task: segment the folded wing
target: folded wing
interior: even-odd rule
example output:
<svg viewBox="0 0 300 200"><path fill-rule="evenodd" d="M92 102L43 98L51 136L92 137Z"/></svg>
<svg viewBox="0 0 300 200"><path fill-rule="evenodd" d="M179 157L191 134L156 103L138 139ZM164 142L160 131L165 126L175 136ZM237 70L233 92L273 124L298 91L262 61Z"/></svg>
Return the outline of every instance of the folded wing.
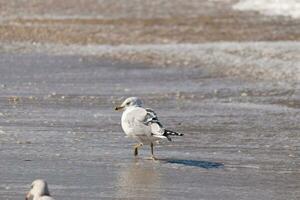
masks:
<svg viewBox="0 0 300 200"><path fill-rule="evenodd" d="M129 126L133 128L136 135L145 135L154 137L162 139L167 139L171 142L171 137L169 136L181 136L184 134L179 133L169 130L165 129L158 119L157 115L153 110L149 108L145 108L137 107L130 112L129 122Z"/></svg>
<svg viewBox="0 0 300 200"><path fill-rule="evenodd" d="M171 141L171 138L166 135L165 134L165 130L162 125L159 121L157 115L152 109L148 108L146 108L146 115L144 120L144 124L151 127L151 133L153 137L159 137L157 138L167 139Z"/></svg>

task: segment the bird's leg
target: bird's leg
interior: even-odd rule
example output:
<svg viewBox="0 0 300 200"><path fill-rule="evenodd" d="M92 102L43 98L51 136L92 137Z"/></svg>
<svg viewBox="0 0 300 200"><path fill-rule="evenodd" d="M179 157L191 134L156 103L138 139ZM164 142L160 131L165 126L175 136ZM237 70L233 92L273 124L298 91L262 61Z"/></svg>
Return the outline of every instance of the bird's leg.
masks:
<svg viewBox="0 0 300 200"><path fill-rule="evenodd" d="M134 156L137 156L138 154L138 148L142 146L142 143L141 143L134 145Z"/></svg>
<svg viewBox="0 0 300 200"><path fill-rule="evenodd" d="M151 159L153 160L157 160L157 159L154 155L154 146L152 142L151 143L150 147L151 145Z"/></svg>

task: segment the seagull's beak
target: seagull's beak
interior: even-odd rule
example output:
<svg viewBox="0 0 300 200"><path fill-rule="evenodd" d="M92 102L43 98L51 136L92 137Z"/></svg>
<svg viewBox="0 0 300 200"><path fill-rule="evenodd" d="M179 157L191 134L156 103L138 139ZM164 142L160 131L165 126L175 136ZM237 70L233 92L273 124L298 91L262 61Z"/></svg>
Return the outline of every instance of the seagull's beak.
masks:
<svg viewBox="0 0 300 200"><path fill-rule="evenodd" d="M119 106L115 107L116 112L117 111L120 111L124 109L124 106Z"/></svg>

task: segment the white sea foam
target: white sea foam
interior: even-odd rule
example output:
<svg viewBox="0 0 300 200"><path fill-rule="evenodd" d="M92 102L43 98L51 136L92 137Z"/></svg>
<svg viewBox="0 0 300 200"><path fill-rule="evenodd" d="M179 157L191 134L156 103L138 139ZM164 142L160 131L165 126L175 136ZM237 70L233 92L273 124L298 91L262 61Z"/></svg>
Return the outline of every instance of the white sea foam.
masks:
<svg viewBox="0 0 300 200"><path fill-rule="evenodd" d="M233 5L233 9L244 11L250 10L251 11L257 11L263 14L268 15L274 15L289 16L293 18L300 18L300 0L240 0L237 4Z"/></svg>

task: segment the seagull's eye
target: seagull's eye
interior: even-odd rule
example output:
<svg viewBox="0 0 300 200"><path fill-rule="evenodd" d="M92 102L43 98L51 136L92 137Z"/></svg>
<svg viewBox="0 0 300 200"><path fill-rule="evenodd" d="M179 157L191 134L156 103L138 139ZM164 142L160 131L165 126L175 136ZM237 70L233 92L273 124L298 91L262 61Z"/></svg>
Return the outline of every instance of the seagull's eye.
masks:
<svg viewBox="0 0 300 200"><path fill-rule="evenodd" d="M130 102L127 102L126 105L130 105Z"/></svg>

